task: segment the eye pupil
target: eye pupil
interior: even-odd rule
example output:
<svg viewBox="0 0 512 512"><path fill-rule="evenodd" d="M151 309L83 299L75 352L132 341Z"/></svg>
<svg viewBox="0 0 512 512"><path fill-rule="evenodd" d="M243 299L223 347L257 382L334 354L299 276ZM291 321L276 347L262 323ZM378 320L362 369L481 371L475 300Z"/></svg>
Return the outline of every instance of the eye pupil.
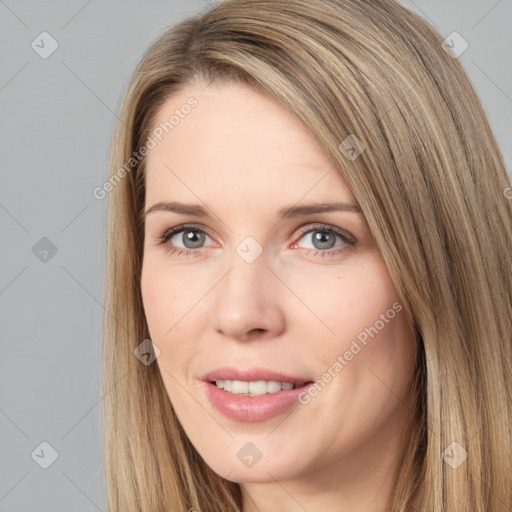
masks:
<svg viewBox="0 0 512 512"><path fill-rule="evenodd" d="M184 237L185 247L192 249L200 247L204 242L205 234L197 231L191 230L187 230L183 232L185 236ZM191 241L192 246L186 245Z"/></svg>
<svg viewBox="0 0 512 512"><path fill-rule="evenodd" d="M340 230L331 227L323 226L315 226L311 229L302 233L301 239L308 237L313 246L316 251L315 256L319 255L323 256L336 254L344 252L348 245L355 246L355 238L352 242L350 234L345 234ZM180 254L190 255L203 253L197 249L202 249L208 234L200 228L183 226L174 228L158 239L160 245L171 246L167 250L174 253L182 245ZM338 237L342 242L337 251L332 249L336 247L336 240Z"/></svg>
<svg viewBox="0 0 512 512"><path fill-rule="evenodd" d="M314 234L313 238L314 242L319 242L321 246L317 248L322 249L329 249L333 247L335 243L335 239L334 234L326 231L315 231ZM325 242L328 237L332 238L330 242ZM327 243L327 246L323 245Z"/></svg>

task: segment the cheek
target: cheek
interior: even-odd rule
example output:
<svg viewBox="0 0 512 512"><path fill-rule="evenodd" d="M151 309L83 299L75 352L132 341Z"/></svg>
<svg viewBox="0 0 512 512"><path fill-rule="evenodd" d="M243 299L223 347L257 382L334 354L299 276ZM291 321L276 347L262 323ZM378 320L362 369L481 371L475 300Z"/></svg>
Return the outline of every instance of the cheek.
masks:
<svg viewBox="0 0 512 512"><path fill-rule="evenodd" d="M363 340L367 329L377 324L377 330L389 332L392 324L398 324L394 320L405 315L396 314L396 309L401 307L400 300L386 267L379 257L377 255L367 258L360 258L334 271L330 268L318 270L313 276L311 272L298 272L286 278L294 284L294 292L309 309L311 320L308 324L317 326L318 335L308 339L308 343L315 342L315 347L322 352L329 346L336 350L342 349L358 336ZM295 313L300 312L304 319L304 307L298 304ZM384 325L381 319L381 314L388 322ZM299 316L296 321L300 322Z"/></svg>
<svg viewBox="0 0 512 512"><path fill-rule="evenodd" d="M305 276L296 281L298 293L307 298L307 304L320 320L317 334L312 330L305 346L313 354L319 370L331 373L335 382L333 387L341 391L350 390L352 396L358 403L370 403L380 395L387 401L390 390L401 397L406 395L414 372L415 352L414 336L407 323L405 311L384 263L375 256L339 272L335 277L327 275L314 280ZM335 399L340 401L340 406L346 406L349 399L344 391ZM331 378L324 374L326 380Z"/></svg>
<svg viewBox="0 0 512 512"><path fill-rule="evenodd" d="M186 357L187 348L179 339L184 336L183 331L187 311L190 307L180 291L183 287L179 280L160 269L149 259L144 261L141 277L141 293L145 315L151 340L158 348L160 352L156 361L169 394L174 386L174 380L171 375L181 379L176 368Z"/></svg>
<svg viewBox="0 0 512 512"><path fill-rule="evenodd" d="M177 292L176 281L161 271L156 272L156 266L151 264L151 260L146 260L143 266L141 278L141 292L144 310L149 332L150 338L159 350L159 354L155 362L158 367L169 398L175 409L180 403L179 382L184 382L184 377L179 373L179 368L186 357L184 344L179 342L181 324L178 320L183 317L183 304Z"/></svg>
<svg viewBox="0 0 512 512"><path fill-rule="evenodd" d="M367 301L360 301L354 306L352 336L344 341L344 379L349 389L354 390L354 395L362 405L362 409L369 408L366 412L361 409L361 414L370 417L385 417L398 407L407 403L410 398L411 385L415 366L415 343L414 336L407 323L405 311L393 286L384 286L365 297Z"/></svg>
<svg viewBox="0 0 512 512"><path fill-rule="evenodd" d="M142 269L141 278L141 292L144 310L150 332L155 341L159 339L172 340L187 321L186 315L194 305L205 292L204 287L197 279L191 279L186 271L172 271L160 262L155 256L145 258Z"/></svg>
<svg viewBox="0 0 512 512"><path fill-rule="evenodd" d="M174 287L166 286L166 280L158 277L149 264L144 263L141 279L141 292L144 310L152 340L156 343L158 339L165 335L166 331L171 327L172 315L170 305L176 303L173 290Z"/></svg>
<svg viewBox="0 0 512 512"><path fill-rule="evenodd" d="M347 337L343 334L345 342L351 344L345 348L350 352L357 352L357 356L360 360L359 364L366 377L381 378L384 384L388 383L399 382L407 383L414 364L414 336L407 323L405 311L394 285L384 264L379 261L373 265L372 271L368 271L365 278L361 278L358 285L353 282L350 291L350 295L347 299L347 307L343 316L347 330ZM338 324L340 331L344 326ZM359 352L357 346L361 348Z"/></svg>

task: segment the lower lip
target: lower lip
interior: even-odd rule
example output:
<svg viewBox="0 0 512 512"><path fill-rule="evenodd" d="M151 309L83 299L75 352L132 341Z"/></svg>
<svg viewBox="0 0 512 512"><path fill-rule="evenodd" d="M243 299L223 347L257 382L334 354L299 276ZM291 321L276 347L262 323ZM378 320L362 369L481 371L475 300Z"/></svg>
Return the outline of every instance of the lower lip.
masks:
<svg viewBox="0 0 512 512"><path fill-rule="evenodd" d="M203 381L205 385L208 398L214 407L227 417L238 421L253 422L263 421L278 415L298 403L298 398L301 393L305 392L312 383L309 383L299 388L288 390L284 390L255 397L251 397L235 395L218 388L215 384Z"/></svg>

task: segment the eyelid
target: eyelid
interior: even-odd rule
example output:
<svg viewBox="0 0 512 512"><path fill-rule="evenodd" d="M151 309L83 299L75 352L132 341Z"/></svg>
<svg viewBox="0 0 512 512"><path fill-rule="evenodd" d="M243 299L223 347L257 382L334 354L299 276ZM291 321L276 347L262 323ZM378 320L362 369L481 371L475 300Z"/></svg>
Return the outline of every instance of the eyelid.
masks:
<svg viewBox="0 0 512 512"><path fill-rule="evenodd" d="M209 228L203 225L192 223L184 223L167 229L161 234L157 234L154 240L157 244L163 244L165 240L169 241L171 238L177 234L187 230L194 230L205 233L209 237L213 240L215 239L209 232Z"/></svg>
<svg viewBox="0 0 512 512"><path fill-rule="evenodd" d="M313 231L329 231L333 232L337 234L344 239L347 243L356 244L357 240L351 233L343 229L333 225L322 223L310 223L299 232L297 240L301 238L306 234Z"/></svg>
<svg viewBox="0 0 512 512"><path fill-rule="evenodd" d="M299 228L298 234L295 237L299 239L306 234L312 231L331 230L346 238L349 242L356 243L357 239L349 232L344 229L327 223L310 222ZM160 241L165 236L169 234L173 235L187 229L195 229L203 232L213 239L215 238L209 232L209 228L203 225L192 223L184 223L165 230L162 236L157 234L156 241Z"/></svg>
<svg viewBox="0 0 512 512"><path fill-rule="evenodd" d="M305 249L307 250L322 254L322 257L329 256L334 256L347 250L348 246L357 246L357 239L350 233L342 228L330 224L310 222L308 224L300 228L297 236L291 247L297 249L296 244L307 234L316 231L323 231L333 233L342 239L343 243L339 249L333 248L327 250L313 249ZM202 247L195 249L190 249L172 246L168 247L171 238L178 234L188 230L195 231L203 233L216 242L215 238L209 234L209 229L205 226L194 223L184 223L165 230L163 234L156 237L155 241L159 246L163 246L169 252L173 253L177 251L183 252L196 256L200 254L202 249L206 249L208 247Z"/></svg>

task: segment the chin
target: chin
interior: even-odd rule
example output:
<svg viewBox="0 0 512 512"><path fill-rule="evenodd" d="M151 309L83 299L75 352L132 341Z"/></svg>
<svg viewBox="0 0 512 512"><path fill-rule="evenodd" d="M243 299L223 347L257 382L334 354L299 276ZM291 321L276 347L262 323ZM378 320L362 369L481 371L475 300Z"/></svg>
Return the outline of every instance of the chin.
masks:
<svg viewBox="0 0 512 512"><path fill-rule="evenodd" d="M239 483L272 483L272 482L291 479L298 477L300 469L296 463L297 457L288 463L283 460L279 460L275 454L270 453L268 458L263 457L253 464L246 467L243 461L244 455L244 451L239 455L235 452L233 455L233 462L228 464L225 457L223 461L215 460L216 461L205 460L209 467L218 475L228 480Z"/></svg>

